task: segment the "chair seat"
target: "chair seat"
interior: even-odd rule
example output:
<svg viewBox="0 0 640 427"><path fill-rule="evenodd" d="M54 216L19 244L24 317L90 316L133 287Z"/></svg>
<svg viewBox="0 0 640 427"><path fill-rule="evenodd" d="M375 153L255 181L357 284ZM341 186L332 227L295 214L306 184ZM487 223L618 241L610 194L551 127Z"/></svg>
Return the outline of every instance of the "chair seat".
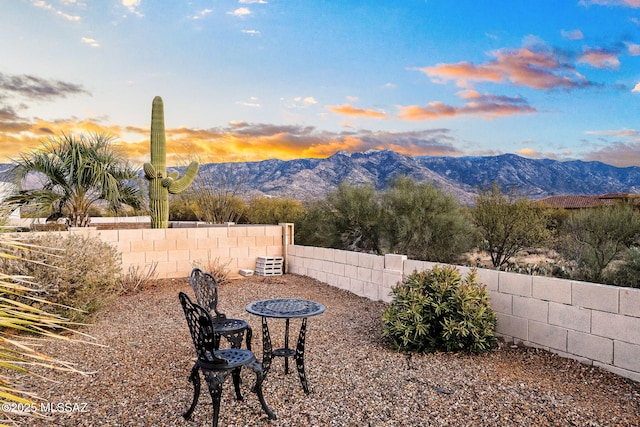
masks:
<svg viewBox="0 0 640 427"><path fill-rule="evenodd" d="M236 319L218 318L220 319L214 319L213 325L217 333L223 334L248 329L249 327L248 323L244 320Z"/></svg>
<svg viewBox="0 0 640 427"><path fill-rule="evenodd" d="M215 358L223 359L228 363L224 364L216 363L210 357L211 364L211 368L215 367L216 370L229 370L252 363L256 359L253 353L248 350L231 348L231 349L214 350ZM204 363L199 363L205 370L208 366Z"/></svg>

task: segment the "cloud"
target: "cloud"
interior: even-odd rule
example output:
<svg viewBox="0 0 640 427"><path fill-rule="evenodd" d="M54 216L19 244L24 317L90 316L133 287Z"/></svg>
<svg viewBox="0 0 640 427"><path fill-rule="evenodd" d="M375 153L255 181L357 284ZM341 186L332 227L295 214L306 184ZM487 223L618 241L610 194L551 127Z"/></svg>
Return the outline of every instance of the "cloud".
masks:
<svg viewBox="0 0 640 427"><path fill-rule="evenodd" d="M625 43L627 47L629 55L634 56L640 56L640 44L636 44L627 42L628 43Z"/></svg>
<svg viewBox="0 0 640 427"><path fill-rule="evenodd" d="M583 155L584 161L597 161L621 167L636 166L640 163L640 131L635 129L620 129L618 130L608 130L588 131L584 133L588 135L596 136L602 145L599 149L589 152Z"/></svg>
<svg viewBox="0 0 640 427"><path fill-rule="evenodd" d="M206 8L208 9L204 9L196 13L191 19L196 20L202 19L203 18L207 15L212 13L213 11L214 10L210 9Z"/></svg>
<svg viewBox="0 0 640 427"><path fill-rule="evenodd" d="M267 4L267 1L261 0L239 0L239 3L242 4L257 4L255 3L262 4Z"/></svg>
<svg viewBox="0 0 640 427"><path fill-rule="evenodd" d="M144 15L138 11L138 7L142 4L141 3L142 0L122 0L122 5L131 13L141 17Z"/></svg>
<svg viewBox="0 0 640 427"><path fill-rule="evenodd" d="M42 0L36 0L31 3L36 7L43 8L41 9L49 10L62 17L70 21L80 21L81 17L77 15L73 15L69 14L57 9L47 2Z"/></svg>
<svg viewBox="0 0 640 427"><path fill-rule="evenodd" d="M586 63L594 67L599 68L618 69L620 65L620 62L618 58L618 53L599 48L587 48L577 61L581 63Z"/></svg>
<svg viewBox="0 0 640 427"><path fill-rule="evenodd" d="M68 95L83 94L91 94L80 85L75 84L58 80L48 80L30 75L8 75L0 72L0 97L10 94L17 95L32 99L45 99L64 98Z"/></svg>
<svg viewBox="0 0 640 427"><path fill-rule="evenodd" d="M253 36L257 36L261 34L261 32L257 30L241 30L242 33L248 34Z"/></svg>
<svg viewBox="0 0 640 427"><path fill-rule="evenodd" d="M561 31L561 36L566 39L571 40L581 40L585 37L584 36L581 30L577 29L576 29L568 31L562 30Z"/></svg>
<svg viewBox="0 0 640 427"><path fill-rule="evenodd" d="M326 108L334 113L339 114L350 116L355 116L359 117L380 119L387 118L386 114L378 111L372 110L357 109L348 104L345 104L341 106L327 106Z"/></svg>
<svg viewBox="0 0 640 427"><path fill-rule="evenodd" d="M294 98L294 101L298 103L302 103L306 108L306 106L310 106L316 104L317 104L317 100L313 97L298 97Z"/></svg>
<svg viewBox="0 0 640 427"><path fill-rule="evenodd" d="M596 5L607 6L619 6L633 8L640 8L640 0L581 0L580 4L584 6Z"/></svg>
<svg viewBox="0 0 640 427"><path fill-rule="evenodd" d="M260 103L256 102L258 101L258 98L254 97L251 97L249 102L243 101L239 101L235 103L238 105L240 105L248 107L257 108L261 107Z"/></svg>
<svg viewBox="0 0 640 427"><path fill-rule="evenodd" d="M491 119L503 116L518 114L527 114L536 112L536 109L530 106L525 99L518 97L510 97L487 94L481 94L472 90L467 90L456 93L460 98L466 101L465 105L461 106L451 106L438 101L428 103L426 106L399 106L400 111L398 115L400 119L415 121L445 118L450 118L467 115L470 116L480 116Z"/></svg>
<svg viewBox="0 0 640 427"><path fill-rule="evenodd" d="M248 8L243 7L241 8L235 9L234 11L228 12L226 13L228 14L239 17L241 17L249 15L252 13Z"/></svg>
<svg viewBox="0 0 640 427"><path fill-rule="evenodd" d="M640 92L640 82L636 84L632 90L632 92Z"/></svg>
<svg viewBox="0 0 640 427"><path fill-rule="evenodd" d="M82 36L81 41L84 43L89 45L93 47L99 47L100 45L95 39L83 37Z"/></svg>
<svg viewBox="0 0 640 427"><path fill-rule="evenodd" d="M453 79L459 87L469 87L471 82L511 83L515 85L545 90L558 88L567 89L574 89L592 85L570 65L565 62L553 52L543 49L521 48L516 50L512 49L503 49L491 53L493 59L485 63L477 65L470 62L461 62L453 64L438 64L434 66L419 68L420 71L426 74L435 82L445 82Z"/></svg>

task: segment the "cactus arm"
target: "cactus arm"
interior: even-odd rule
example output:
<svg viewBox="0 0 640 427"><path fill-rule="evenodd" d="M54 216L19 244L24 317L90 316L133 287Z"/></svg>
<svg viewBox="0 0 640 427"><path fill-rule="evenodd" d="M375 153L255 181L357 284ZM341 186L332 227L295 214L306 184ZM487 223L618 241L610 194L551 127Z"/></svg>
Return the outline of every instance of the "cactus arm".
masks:
<svg viewBox="0 0 640 427"><path fill-rule="evenodd" d="M175 170L173 170L166 176L172 178L173 180L177 180L179 176L179 172Z"/></svg>
<svg viewBox="0 0 640 427"><path fill-rule="evenodd" d="M156 178L157 178L157 173L154 167L151 163L144 163L143 167L144 175L145 173L145 178L149 180Z"/></svg>
<svg viewBox="0 0 640 427"><path fill-rule="evenodd" d="M198 171L199 167L198 162L191 162L187 168L183 177L174 181L168 188L169 193L174 194L180 193L186 189L194 180Z"/></svg>

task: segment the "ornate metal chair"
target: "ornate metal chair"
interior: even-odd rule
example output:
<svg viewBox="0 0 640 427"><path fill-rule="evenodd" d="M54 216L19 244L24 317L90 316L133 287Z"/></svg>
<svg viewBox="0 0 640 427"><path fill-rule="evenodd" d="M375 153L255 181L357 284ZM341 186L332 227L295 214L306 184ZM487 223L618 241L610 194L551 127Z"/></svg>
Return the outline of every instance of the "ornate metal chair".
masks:
<svg viewBox="0 0 640 427"><path fill-rule="evenodd" d="M204 272L198 268L193 268L190 277L190 283L196 297L197 303L201 306L207 308L211 313L215 313L213 320L213 327L218 337L215 348L219 349L219 337L223 336L230 342L232 348L241 348L243 337L246 339L246 348L251 350L252 329L245 320L227 318L225 314L219 311L217 307L218 303L218 294L217 283L214 277L209 273Z"/></svg>
<svg viewBox="0 0 640 427"><path fill-rule="evenodd" d="M256 382L251 391L256 393L263 409L269 419L276 419L275 415L268 406L262 394L263 371L261 365L250 350L234 348L218 350L215 345L219 338L213 327L214 321L210 313L202 307L193 303L185 293L180 292L179 296L194 344L197 356L197 360L192 369L189 378L194 387L194 396L190 407L183 415L185 419L189 420L198 401L200 390L200 371L207 382L213 405L213 427L217 426L218 422L223 384L228 376L232 374L237 401L243 399L240 389L240 370L244 365L256 373Z"/></svg>

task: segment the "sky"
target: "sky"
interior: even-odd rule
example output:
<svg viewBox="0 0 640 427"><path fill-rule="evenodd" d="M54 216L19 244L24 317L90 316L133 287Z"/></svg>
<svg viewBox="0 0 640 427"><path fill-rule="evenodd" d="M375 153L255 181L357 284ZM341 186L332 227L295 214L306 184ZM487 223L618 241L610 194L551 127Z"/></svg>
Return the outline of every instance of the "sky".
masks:
<svg viewBox="0 0 640 427"><path fill-rule="evenodd" d="M621 167L640 166L640 0L101 0L0 0L0 162L6 162L41 146L46 138L108 132L134 162L148 162L152 98L160 95L164 102L168 163L256 161L268 159L325 158L339 151L353 152L386 149L413 156L489 156L512 153L531 158L598 161Z"/></svg>

